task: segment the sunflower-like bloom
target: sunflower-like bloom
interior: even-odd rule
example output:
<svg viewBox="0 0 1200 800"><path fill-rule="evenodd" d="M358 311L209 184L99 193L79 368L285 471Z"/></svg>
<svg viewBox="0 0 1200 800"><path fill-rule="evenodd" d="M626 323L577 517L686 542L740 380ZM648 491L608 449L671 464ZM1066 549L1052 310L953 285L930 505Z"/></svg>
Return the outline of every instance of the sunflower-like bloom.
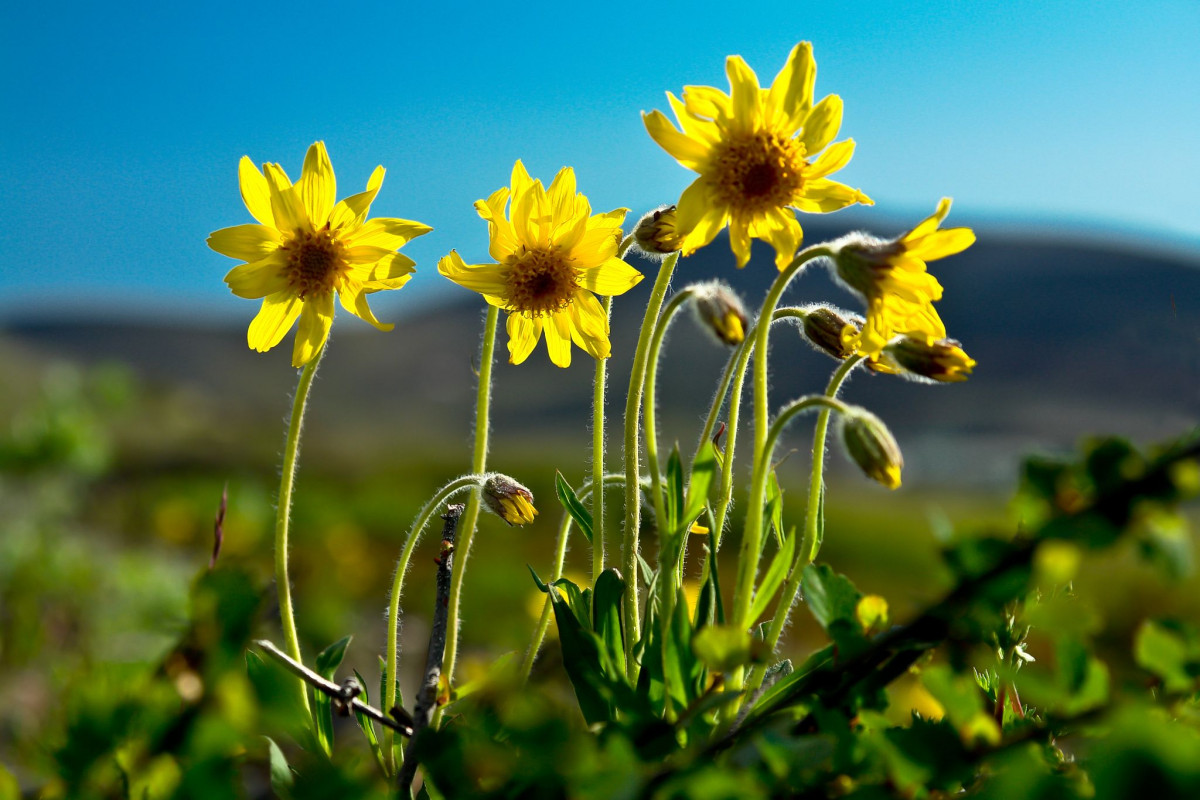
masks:
<svg viewBox="0 0 1200 800"><path fill-rule="evenodd" d="M750 260L750 239L762 239L775 247L777 268L787 267L802 240L802 229L792 209L819 213L832 212L855 203L874 204L864 193L826 177L847 165L854 151L853 139L831 144L842 122L842 99L834 94L812 104L816 69L810 42L798 43L769 89L762 89L754 72L740 56L730 56L725 65L731 88L730 96L713 87L693 86L684 88L682 102L668 91L668 99L681 128L677 130L659 110L642 115L647 130L657 143L681 164L700 175L683 193L677 205L677 223L686 256L711 242L728 221L731 245L740 269Z"/></svg>
<svg viewBox="0 0 1200 800"><path fill-rule="evenodd" d="M247 299L264 299L260 310L248 328L248 345L262 353L279 343L299 317L299 327L293 350L292 365L300 368L312 360L326 342L334 314L333 296L336 292L344 309L384 331L394 327L377 320L368 305L367 295L381 290L401 288L410 278L415 262L395 251L411 239L432 230L421 223L392 218L366 219L386 171L379 165L368 180L367 190L336 203L335 176L323 141L309 147L298 183L293 184L279 164L265 163L261 173L245 155L238 164L241 193L248 211L261 224L244 224L212 232L207 244L221 254L247 262L231 270L224 279L234 294Z"/></svg>
<svg viewBox="0 0 1200 800"><path fill-rule="evenodd" d="M851 234L833 245L836 274L849 288L864 298L867 305L866 322L859 334L850 341L859 354L878 359L883 348L896 336L905 334L929 345L946 337L946 329L932 303L941 299L943 288L927 271L926 262L961 252L975 242L975 234L968 228L938 229L951 207L950 198L942 198L934 214L924 220L909 232L894 240L879 240L859 234Z"/></svg>
<svg viewBox="0 0 1200 800"><path fill-rule="evenodd" d="M529 356L544 332L551 362L563 368L570 366L572 341L596 359L610 356L609 319L593 293L609 296L625 293L642 279L641 273L616 256L622 237L621 227L627 208L593 215L587 197L577 193L574 171L567 166L559 171L548 189L530 177L519 159L512 170L511 185L474 204L478 214L489 223L490 253L497 263L468 265L455 250L438 262L438 271L453 282L482 294L488 303L508 311L507 327L510 364L520 364Z"/></svg>

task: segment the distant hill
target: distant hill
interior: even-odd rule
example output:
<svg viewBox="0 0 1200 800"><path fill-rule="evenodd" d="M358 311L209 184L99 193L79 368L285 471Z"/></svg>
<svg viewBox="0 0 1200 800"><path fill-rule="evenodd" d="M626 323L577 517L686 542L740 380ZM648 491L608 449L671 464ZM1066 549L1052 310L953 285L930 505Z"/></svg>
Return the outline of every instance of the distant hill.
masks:
<svg viewBox="0 0 1200 800"><path fill-rule="evenodd" d="M892 426L908 458L907 481L990 484L1011 481L1016 457L1034 447L1064 448L1090 432L1115 432L1146 441L1175 434L1200 420L1200 257L1191 259L1012 235L994 236L983 231L976 246L931 268L947 289L939 308L950 331L980 363L969 383L950 386L915 385L888 376L860 375L847 387L845 398L873 409ZM473 419L474 380L483 305L464 289L451 302L408 316L388 335L340 318L312 398L309 447L334 459L353 461L400 452L467 448ZM274 448L295 378L289 363L290 343L265 356L246 349L245 330L24 319L0 328L0 358L125 362L151 383L187 393L200 425L219 425L221 438L234 442L254 430ZM550 366L543 346L521 367L508 366L502 330L495 379L495 452L513 447L529 453L553 444L574 443L583 461L589 441L592 362L577 349L573 366L565 371ZM672 331L660 377L663 439L679 438L689 452L727 354L683 318ZM620 419L637 330L656 266L642 263L647 280L615 302L608 410L614 463L619 457ZM679 264L674 287L713 277L725 278L756 308L774 274L769 249L756 243L754 260L737 272L725 241L721 241ZM791 328L780 327L773 339L772 405L822 388L834 363L804 346ZM857 311L857 301L830 281L826 269L815 268L797 280L783 301L788 305L827 300ZM806 222L807 241L814 242L843 233L835 227ZM784 447L804 450L807 441L800 423ZM247 324L255 305L245 303Z"/></svg>

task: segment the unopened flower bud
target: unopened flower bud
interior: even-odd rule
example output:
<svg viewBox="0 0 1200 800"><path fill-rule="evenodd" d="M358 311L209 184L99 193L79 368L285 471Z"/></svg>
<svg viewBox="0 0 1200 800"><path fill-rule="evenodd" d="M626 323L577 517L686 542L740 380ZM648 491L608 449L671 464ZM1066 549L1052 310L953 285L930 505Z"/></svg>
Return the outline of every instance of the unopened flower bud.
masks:
<svg viewBox="0 0 1200 800"><path fill-rule="evenodd" d="M884 348L882 355L909 375L938 382L959 382L967 380L977 362L966 354L958 341L946 338L928 343L921 337L905 336L895 340Z"/></svg>
<svg viewBox="0 0 1200 800"><path fill-rule="evenodd" d="M678 235L676 227L676 205L664 205L644 215L638 222L633 231L634 242L639 250L649 258L660 260L667 255L681 249L683 237Z"/></svg>
<svg viewBox="0 0 1200 800"><path fill-rule="evenodd" d="M842 440L848 455L854 460L867 476L892 490L900 486L903 459L899 446L882 420L864 409L853 406L841 416Z"/></svg>
<svg viewBox="0 0 1200 800"><path fill-rule="evenodd" d="M487 509L501 518L510 525L526 525L532 523L538 512L533 504L533 495L528 489L511 478L502 474L494 473L487 477L482 490L483 502Z"/></svg>
<svg viewBox="0 0 1200 800"><path fill-rule="evenodd" d="M862 326L863 322L862 317L832 306L820 305L804 309L802 331L805 339L817 349L839 360L844 360L855 353L854 341Z"/></svg>
<svg viewBox="0 0 1200 800"><path fill-rule="evenodd" d="M748 318L740 297L726 284L720 281L711 281L691 286L693 297L693 308L701 326L713 334L720 343L733 347L739 345L745 338Z"/></svg>

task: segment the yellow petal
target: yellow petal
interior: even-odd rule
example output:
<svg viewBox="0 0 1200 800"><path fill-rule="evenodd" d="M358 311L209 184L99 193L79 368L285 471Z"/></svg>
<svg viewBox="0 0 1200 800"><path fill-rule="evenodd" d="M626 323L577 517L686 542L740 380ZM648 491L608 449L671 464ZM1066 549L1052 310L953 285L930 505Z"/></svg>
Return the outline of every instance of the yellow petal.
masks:
<svg viewBox="0 0 1200 800"><path fill-rule="evenodd" d="M380 188L386 172L382 166L377 166L370 177L365 191L351 196L337 203L330 214L328 223L331 229L352 228L362 224L365 220L372 204Z"/></svg>
<svg viewBox="0 0 1200 800"><path fill-rule="evenodd" d="M278 250L263 259L233 268L224 279L234 295L248 299L258 299L283 291L289 287L285 270L286 260Z"/></svg>
<svg viewBox="0 0 1200 800"><path fill-rule="evenodd" d="M283 290L267 296L258 313L249 326L247 338L249 347L259 352L265 352L280 342L300 314L304 303L291 290Z"/></svg>
<svg viewBox="0 0 1200 800"><path fill-rule="evenodd" d="M702 143L711 148L720 138L720 131L716 124L708 119L698 118L689 112L684 102L675 97L673 93L667 91L667 97L681 129L685 135Z"/></svg>
<svg viewBox="0 0 1200 800"><path fill-rule="evenodd" d="M933 215L926 218L907 234L903 238L902 240L917 239L927 235L938 228L941 223L949 213L952 202L952 198L944 197L940 201Z"/></svg>
<svg viewBox="0 0 1200 800"><path fill-rule="evenodd" d="M745 267L751 257L751 244L748 221L732 218L730 222L729 233L731 248L736 258L737 266L740 269Z"/></svg>
<svg viewBox="0 0 1200 800"><path fill-rule="evenodd" d="M750 235L768 242L776 251L775 261L777 268L782 271L791 263L802 241L803 235L802 228L790 209L784 208L775 211L751 225Z"/></svg>
<svg viewBox="0 0 1200 800"><path fill-rule="evenodd" d="M772 83L766 105L770 117L769 122L775 130L791 133L798 129L812 107L816 70L815 62L812 55L812 45L808 42L801 42L793 48L785 65Z"/></svg>
<svg viewBox="0 0 1200 800"><path fill-rule="evenodd" d="M738 132L751 129L759 119L760 86L756 75L741 56L733 55L726 59L726 71L731 87L732 114L731 127Z"/></svg>
<svg viewBox="0 0 1200 800"><path fill-rule="evenodd" d="M412 239L430 232L432 228L421 223L397 218L375 218L369 220L344 238L345 243L350 246L369 245L395 251Z"/></svg>
<svg viewBox="0 0 1200 800"><path fill-rule="evenodd" d="M360 245L346 248L344 257L347 263L353 266L373 264L394 253L394 249L367 245Z"/></svg>
<svg viewBox="0 0 1200 800"><path fill-rule="evenodd" d="M487 264L467 265L456 251L451 251L451 253L439 260L437 268L440 274L463 287L482 294L503 297L507 296L507 268L497 264ZM510 315L510 329L512 324Z"/></svg>
<svg viewBox="0 0 1200 800"><path fill-rule="evenodd" d="M264 225L269 226L274 226L274 218L271 208L270 193L266 179L254 164L247 156L243 156L239 163L239 182L242 198L248 210L254 218Z"/></svg>
<svg viewBox="0 0 1200 800"><path fill-rule="evenodd" d="M532 186L533 180L519 158L514 164L510 181L511 189L514 196L525 194Z"/></svg>
<svg viewBox="0 0 1200 800"><path fill-rule="evenodd" d="M639 283L644 277L639 271L622 260L613 256L598 266L583 271L580 281L580 285L589 291L608 296L620 295Z"/></svg>
<svg viewBox="0 0 1200 800"><path fill-rule="evenodd" d="M349 274L353 279L361 282L369 289L380 290L378 289L398 288L408 280L415 267L415 263L411 258L399 253L391 253L372 264L358 265L352 267ZM380 284L377 288L371 284Z"/></svg>
<svg viewBox="0 0 1200 800"><path fill-rule="evenodd" d="M803 122L803 128L800 138L808 154L815 155L835 138L841 126L843 114L843 102L838 95L829 95L815 105Z"/></svg>
<svg viewBox="0 0 1200 800"><path fill-rule="evenodd" d="M338 292L339 300L343 308L348 312L362 319L382 331L391 331L395 325L388 323L381 323L374 315L367 302L367 294L361 284L353 281L346 281L342 288Z"/></svg>
<svg viewBox="0 0 1200 800"><path fill-rule="evenodd" d="M869 205L874 203L859 190L825 178L819 178L805 183L803 197L794 199L792 205L802 211L813 213L829 213L856 203Z"/></svg>
<svg viewBox="0 0 1200 800"><path fill-rule="evenodd" d="M683 92L683 103L689 114L695 117L718 121L728 120L732 115L732 99L722 91L714 87L702 86L686 86Z"/></svg>
<svg viewBox="0 0 1200 800"><path fill-rule="evenodd" d="M541 336L542 318L531 318L522 313L510 313L507 320L508 348L510 353L509 364L519 364L526 360Z"/></svg>
<svg viewBox="0 0 1200 800"><path fill-rule="evenodd" d="M696 180L684 190L677 205L676 216L677 233L686 238L685 254L710 243L723 226L728 216L728 210L718 205L714 194L705 178L701 177Z"/></svg>
<svg viewBox="0 0 1200 800"><path fill-rule="evenodd" d="M574 212L577 189L575 173L571 167L563 167L556 175L548 190L548 198L550 206L550 212L556 220L564 220L574 216Z"/></svg>
<svg viewBox="0 0 1200 800"><path fill-rule="evenodd" d="M323 142L319 141L308 148L302 170L302 175L297 184L297 189L309 219L314 227L318 229L324 226L336 202L336 181L330 160Z"/></svg>
<svg viewBox="0 0 1200 800"><path fill-rule="evenodd" d="M577 292L570 309L571 321L571 338L574 343L594 358L608 358L612 351L608 335L608 322L602 306L589 292Z"/></svg>
<svg viewBox="0 0 1200 800"><path fill-rule="evenodd" d="M562 368L570 367L571 360L571 327L569 310L552 312L544 326L545 337L548 351L551 362Z"/></svg>
<svg viewBox="0 0 1200 800"><path fill-rule="evenodd" d="M246 224L222 229L211 233L206 243L214 250L229 257L248 262L254 262L263 259L278 249L283 238L275 228L262 225Z"/></svg>
<svg viewBox="0 0 1200 800"><path fill-rule="evenodd" d="M976 240L976 236L971 229L963 227L939 230L933 232L915 241L905 243L905 253L928 262L959 253L973 244Z"/></svg>
<svg viewBox="0 0 1200 800"><path fill-rule="evenodd" d="M293 350L292 365L297 368L302 367L314 358L326 342L333 318L334 310L332 292L310 295L304 302Z"/></svg>
<svg viewBox="0 0 1200 800"><path fill-rule="evenodd" d="M849 139L830 145L820 155L804 172L804 180L812 180L827 176L845 167L851 159L855 148L855 143L853 139Z"/></svg>
<svg viewBox="0 0 1200 800"><path fill-rule="evenodd" d="M302 204L287 175L279 164L264 164L264 172L270 193L272 211L277 227L282 231L310 230L312 229Z"/></svg>
<svg viewBox="0 0 1200 800"><path fill-rule="evenodd" d="M697 171L707 158L709 149L705 143L691 138L678 131L661 112L656 110L648 113L643 113L643 121L648 132L655 141L684 167Z"/></svg>

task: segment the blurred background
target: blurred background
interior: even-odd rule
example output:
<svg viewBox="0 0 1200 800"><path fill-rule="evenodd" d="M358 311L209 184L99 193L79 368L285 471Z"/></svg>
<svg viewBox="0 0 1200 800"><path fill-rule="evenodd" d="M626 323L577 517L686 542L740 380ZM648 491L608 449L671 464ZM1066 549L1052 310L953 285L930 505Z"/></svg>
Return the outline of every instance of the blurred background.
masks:
<svg viewBox="0 0 1200 800"><path fill-rule="evenodd" d="M979 243L931 269L947 288L940 309L950 332L980 364L968 384L932 387L861 374L844 393L891 424L908 460L904 487L892 494L867 483L834 452L824 559L891 602L898 620L938 593L938 539L950 530L1011 524L1006 504L1022 453L1065 450L1092 433L1118 433L1146 443L1193 427L1200 404L1200 4L1188 0L1138 4L1049 2L761 4L736 14L720 3L415 7L393 3L24 4L7 9L0 35L0 176L0 634L0 758L36 759L37 742L53 735L73 676L159 661L184 624L188 586L210 557L214 512L229 486L223 558L245 565L270 589L272 523L284 424L295 382L287 344L265 355L247 350L244 331L258 304L232 297L220 279L234 264L203 245L211 230L251 221L237 194L237 160L278 161L296 178L307 145L325 140L344 196L360 190L376 163L390 170L372 214L417 219L436 229L404 248L419 267L408 287L373 298L377 316L398 326L385 335L341 313L313 392L297 487L293 560L301 635L308 653L353 632L347 663L374 680L391 566L416 508L469 464L482 301L436 275L436 259L455 247L470 262L487 260L486 227L470 204L506 184L515 158L544 180L570 164L595 210L630 207L630 219L676 198L692 177L648 139L639 117L691 83L725 87L724 56L739 52L768 84L797 40L814 41L818 95L841 94L857 155L839 177L874 197L876 206L802 220L809 244L857 228L892 237L931 213L942 195L956 199L948 224L974 227ZM549 573L557 518L554 469L578 486L589 470L591 366L580 354L566 372L550 366L542 346L524 366L496 365L493 465L530 485L543 515L525 530L484 518L466 585L462 678L527 642L541 603L523 565ZM662 439L690 453L727 354L682 319L668 342L661 380ZM1105 588L1116 629L1148 607L1195 616L1200 594L1184 563L1173 586L1116 555L1082 574ZM610 387L610 464L619 463L619 420L648 280L615 302ZM724 238L679 265L675 286L720 275L756 308L774 272L765 248L739 273ZM784 328L774 341L772 396L778 403L823 386L833 366ZM414 671L424 658L436 541L415 558L405 602L404 661ZM802 520L810 428L801 421L787 438L780 475L792 520ZM856 303L818 268L797 281L784 302ZM799 612L790 647L804 652L809 620Z"/></svg>

